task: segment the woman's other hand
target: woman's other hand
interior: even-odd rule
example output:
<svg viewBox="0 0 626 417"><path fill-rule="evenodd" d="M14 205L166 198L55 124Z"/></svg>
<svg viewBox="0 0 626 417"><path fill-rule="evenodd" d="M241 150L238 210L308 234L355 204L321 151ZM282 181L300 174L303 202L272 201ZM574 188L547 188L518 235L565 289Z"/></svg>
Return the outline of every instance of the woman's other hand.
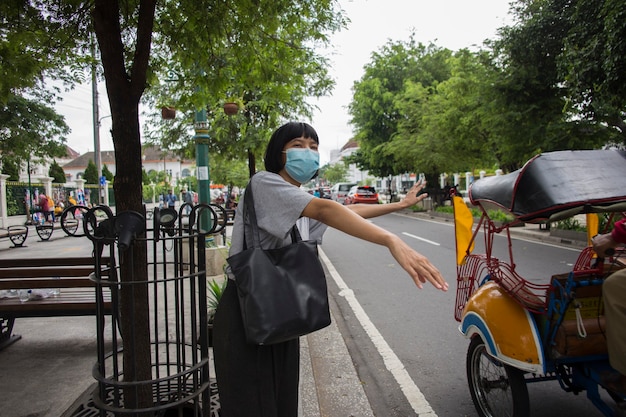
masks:
<svg viewBox="0 0 626 417"><path fill-rule="evenodd" d="M420 180L415 183L407 193L401 202L402 206L405 208L411 207L421 201L425 198L428 197L428 193L419 194L425 187L427 183L425 180Z"/></svg>

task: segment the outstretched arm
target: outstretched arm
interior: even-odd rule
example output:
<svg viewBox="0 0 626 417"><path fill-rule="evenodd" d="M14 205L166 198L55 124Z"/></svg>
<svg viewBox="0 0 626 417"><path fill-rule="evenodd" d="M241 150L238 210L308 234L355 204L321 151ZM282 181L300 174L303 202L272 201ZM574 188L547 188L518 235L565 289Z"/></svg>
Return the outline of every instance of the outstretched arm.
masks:
<svg viewBox="0 0 626 417"><path fill-rule="evenodd" d="M418 181L407 193L407 195L401 201L388 204L354 204L346 206L348 208L364 218L371 218L398 211L402 209L408 208L418 203L429 195L425 193L418 196L419 192L426 186L426 181Z"/></svg>
<svg viewBox="0 0 626 417"><path fill-rule="evenodd" d="M422 288L424 283L429 282L437 289L447 291L448 285L438 269L424 256L415 251L399 237L365 220L353 211L330 200L313 198L305 208L302 215L319 221L353 236L374 243L386 246L396 260L409 274L418 287Z"/></svg>
<svg viewBox="0 0 626 417"><path fill-rule="evenodd" d="M620 244L626 243L626 219L623 219L615 223L614 227L611 233L594 236L592 240L593 249L599 256L603 256L607 255L607 250L616 248Z"/></svg>

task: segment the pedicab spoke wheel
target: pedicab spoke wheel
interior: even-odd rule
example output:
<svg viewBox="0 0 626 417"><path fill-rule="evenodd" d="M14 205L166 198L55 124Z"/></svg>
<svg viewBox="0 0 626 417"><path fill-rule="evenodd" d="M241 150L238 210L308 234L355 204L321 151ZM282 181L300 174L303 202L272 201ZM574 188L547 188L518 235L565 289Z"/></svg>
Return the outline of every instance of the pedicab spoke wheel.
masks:
<svg viewBox="0 0 626 417"><path fill-rule="evenodd" d="M527 388L522 371L504 364L488 354L484 342L479 336L474 336L468 349L466 365L468 382L473 402L480 417L529 417L529 400Z"/></svg>

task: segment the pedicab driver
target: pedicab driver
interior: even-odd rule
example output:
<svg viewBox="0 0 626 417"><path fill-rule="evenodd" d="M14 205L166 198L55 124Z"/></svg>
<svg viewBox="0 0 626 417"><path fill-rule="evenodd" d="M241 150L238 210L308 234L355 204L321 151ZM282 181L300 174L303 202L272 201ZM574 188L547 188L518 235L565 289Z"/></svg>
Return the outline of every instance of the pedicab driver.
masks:
<svg viewBox="0 0 626 417"><path fill-rule="evenodd" d="M604 386L611 390L626 396L626 267L612 274L603 282L602 291L605 307L606 327L606 336L610 365L621 374L602 381ZM611 249L626 243L626 218L615 223L613 230L609 233L595 236L592 241L594 251L600 256L609 255Z"/></svg>

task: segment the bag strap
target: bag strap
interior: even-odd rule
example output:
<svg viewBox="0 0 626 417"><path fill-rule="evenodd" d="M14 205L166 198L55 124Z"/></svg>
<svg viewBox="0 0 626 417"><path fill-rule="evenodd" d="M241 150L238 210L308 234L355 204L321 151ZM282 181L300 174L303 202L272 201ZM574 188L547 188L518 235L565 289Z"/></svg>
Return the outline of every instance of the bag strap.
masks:
<svg viewBox="0 0 626 417"><path fill-rule="evenodd" d="M250 181L246 187L244 194L244 205L243 209L244 227L244 245L243 243L244 250L248 248L248 238L251 237L252 248L260 248L260 236L255 209L251 181ZM298 242L302 240L300 233L295 223L290 232L292 243ZM252 229L252 236L247 236L246 231L246 218Z"/></svg>

